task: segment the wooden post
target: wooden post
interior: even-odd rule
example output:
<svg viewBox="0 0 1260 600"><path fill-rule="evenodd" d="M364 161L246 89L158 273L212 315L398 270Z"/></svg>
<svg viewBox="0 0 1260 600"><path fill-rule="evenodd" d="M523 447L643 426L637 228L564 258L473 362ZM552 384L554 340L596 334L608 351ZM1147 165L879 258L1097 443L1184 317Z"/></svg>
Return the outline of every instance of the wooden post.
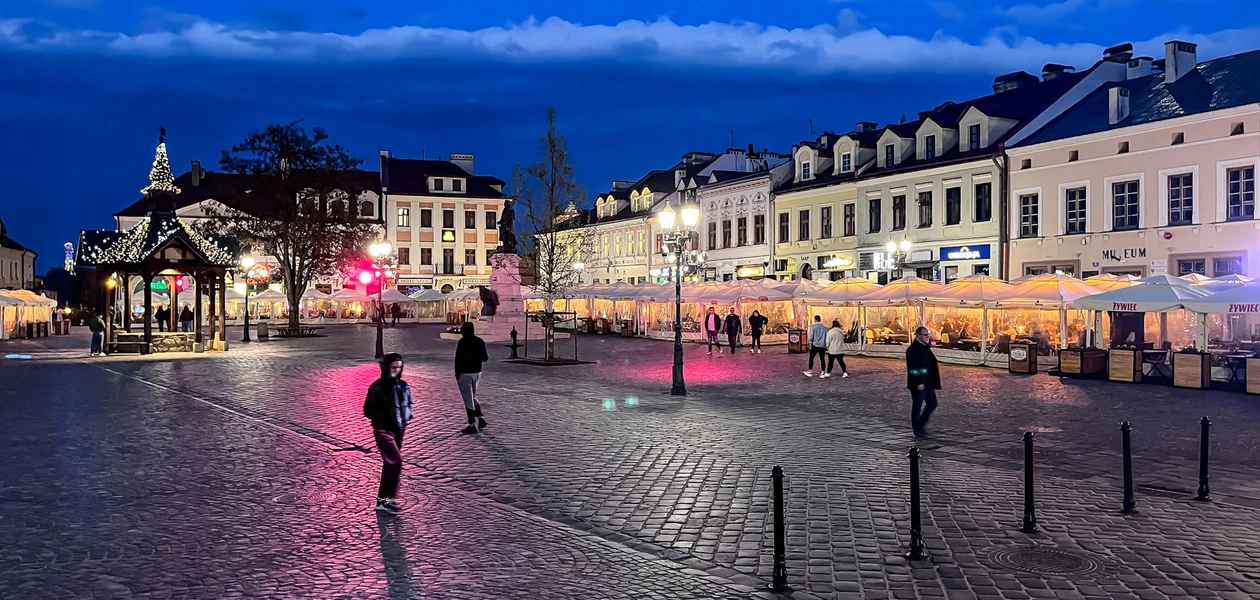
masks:
<svg viewBox="0 0 1260 600"><path fill-rule="evenodd" d="M207 322L209 329L207 333L206 339L212 343L215 339L215 334L217 330L217 323L216 319L217 313L216 307L217 279L215 272L210 272L206 274L206 285L208 293L208 317Z"/></svg>
<svg viewBox="0 0 1260 600"><path fill-rule="evenodd" d="M194 294L194 330L195 334L194 341L197 351L201 351L201 344L203 343L202 326L202 304L201 300L202 278L194 273L193 278L194 284L193 288Z"/></svg>
<svg viewBox="0 0 1260 600"><path fill-rule="evenodd" d="M146 274L142 276L144 287L144 337L146 343L151 344L152 340L153 313L152 310L152 293L151 286L152 276Z"/></svg>
<svg viewBox="0 0 1260 600"><path fill-rule="evenodd" d="M124 300L123 321L122 325L125 332L131 332L131 315L133 303L132 298L132 275L124 273L121 279L124 287Z"/></svg>
<svg viewBox="0 0 1260 600"><path fill-rule="evenodd" d="M227 347L226 324L226 271L219 273L219 280L221 292L219 299L218 311L219 325L218 329L221 333L223 348L226 352Z"/></svg>

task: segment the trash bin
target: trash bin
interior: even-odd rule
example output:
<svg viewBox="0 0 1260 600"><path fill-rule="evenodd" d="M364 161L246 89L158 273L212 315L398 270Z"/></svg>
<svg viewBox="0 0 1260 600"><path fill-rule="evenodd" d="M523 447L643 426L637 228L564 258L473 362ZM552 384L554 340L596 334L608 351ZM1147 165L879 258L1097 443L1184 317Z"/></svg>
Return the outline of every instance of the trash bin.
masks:
<svg viewBox="0 0 1260 600"><path fill-rule="evenodd" d="M260 321L257 325L257 331L256 336L258 340L269 340L269 335L268 322Z"/></svg>
<svg viewBox="0 0 1260 600"><path fill-rule="evenodd" d="M632 337L634 334L634 321L630 320L626 320L621 322L621 337Z"/></svg>
<svg viewBox="0 0 1260 600"><path fill-rule="evenodd" d="M1036 344L1027 342L1011 342L1009 345L1009 355L1008 370L1010 373L1033 374L1037 373L1037 369L1038 357L1036 351Z"/></svg>
<svg viewBox="0 0 1260 600"><path fill-rule="evenodd" d="M791 329L788 333L788 346L789 353L804 353L808 352L808 342L805 329Z"/></svg>
<svg viewBox="0 0 1260 600"><path fill-rule="evenodd" d="M592 318L588 318L586 321L586 332L589 334L595 334L597 325L596 319Z"/></svg>
<svg viewBox="0 0 1260 600"><path fill-rule="evenodd" d="M603 334L607 334L611 333L611 320L602 317L599 321L599 333Z"/></svg>

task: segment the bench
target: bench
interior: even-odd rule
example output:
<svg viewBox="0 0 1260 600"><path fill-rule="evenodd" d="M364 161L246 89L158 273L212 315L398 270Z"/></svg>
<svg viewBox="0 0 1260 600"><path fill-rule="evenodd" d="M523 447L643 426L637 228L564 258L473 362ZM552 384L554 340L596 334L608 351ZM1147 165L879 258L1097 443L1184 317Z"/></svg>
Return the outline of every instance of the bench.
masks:
<svg viewBox="0 0 1260 600"><path fill-rule="evenodd" d="M314 337L318 335L318 331L323 327L305 326L297 327L272 327L281 338L299 338Z"/></svg>
<svg viewBox="0 0 1260 600"><path fill-rule="evenodd" d="M142 341L122 341L112 340L105 343L103 349L106 355L122 352L117 349L121 346L128 347L136 347L140 355L146 355L151 353L151 343Z"/></svg>

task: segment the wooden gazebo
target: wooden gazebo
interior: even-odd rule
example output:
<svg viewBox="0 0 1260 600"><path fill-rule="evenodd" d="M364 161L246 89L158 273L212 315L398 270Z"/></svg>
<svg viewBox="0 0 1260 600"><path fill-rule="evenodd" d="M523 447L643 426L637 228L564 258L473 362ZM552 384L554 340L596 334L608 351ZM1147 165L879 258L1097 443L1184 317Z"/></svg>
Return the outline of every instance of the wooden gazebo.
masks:
<svg viewBox="0 0 1260 600"><path fill-rule="evenodd" d="M199 233L187 222L176 215L176 195L180 193L170 171L164 139L160 139L150 177L150 185L142 190L149 205L146 217L126 231L102 230L83 230L79 236L78 265L96 267L102 286L121 287L126 309L122 313L122 324L113 323L112 289L107 290L105 312L107 322L108 348L118 351L158 352L199 351L209 348L226 350L225 327L227 274L238 263L239 245L235 238L206 236ZM177 311L175 278L188 276L194 281L194 332L175 332ZM171 332L154 335L153 282L166 278L171 282L167 289L171 297ZM132 333L132 303L133 277L143 281L143 333ZM203 296L208 298L209 307L203 307ZM203 326L203 321L208 321L208 332Z"/></svg>

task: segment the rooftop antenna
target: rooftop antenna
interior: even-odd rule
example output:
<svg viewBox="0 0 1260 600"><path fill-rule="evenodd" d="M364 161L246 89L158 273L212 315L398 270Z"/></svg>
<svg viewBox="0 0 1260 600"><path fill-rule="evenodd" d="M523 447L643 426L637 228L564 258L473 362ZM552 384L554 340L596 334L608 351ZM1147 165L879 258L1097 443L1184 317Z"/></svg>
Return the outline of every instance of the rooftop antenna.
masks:
<svg viewBox="0 0 1260 600"><path fill-rule="evenodd" d="M732 130L730 130L730 138L731 136L730 148L735 148L735 132Z"/></svg>
<svg viewBox="0 0 1260 600"><path fill-rule="evenodd" d="M814 126L812 119L809 119L810 133L808 137L813 138L815 134L814 131L815 131Z"/></svg>
<svg viewBox="0 0 1260 600"><path fill-rule="evenodd" d="M906 115L903 113L900 118L899 124L904 124L906 119Z"/></svg>

